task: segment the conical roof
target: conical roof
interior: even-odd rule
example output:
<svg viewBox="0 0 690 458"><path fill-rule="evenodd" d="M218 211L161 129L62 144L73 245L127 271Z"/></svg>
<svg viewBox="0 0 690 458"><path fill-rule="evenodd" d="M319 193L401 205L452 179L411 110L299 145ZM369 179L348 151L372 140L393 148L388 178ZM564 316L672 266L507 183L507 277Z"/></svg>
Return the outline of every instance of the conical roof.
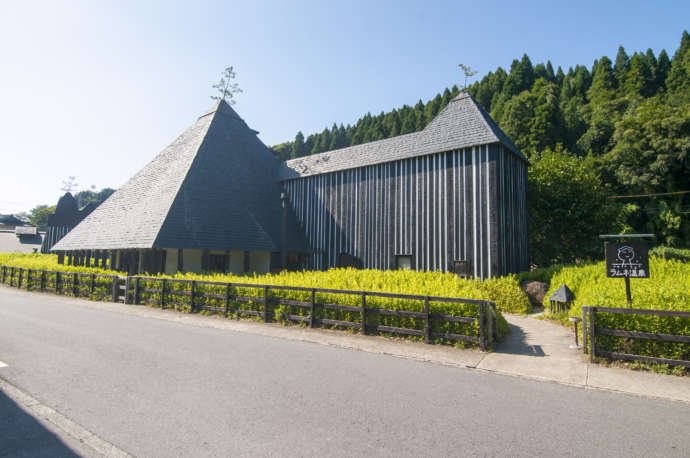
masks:
<svg viewBox="0 0 690 458"><path fill-rule="evenodd" d="M280 187L277 177L278 162L270 151L240 117L224 100L210 109L130 180L112 195L53 247L53 251L89 249L170 248L209 249L249 251L280 251L281 212ZM285 248L302 251L305 246L292 219L287 231L294 246Z"/></svg>
<svg viewBox="0 0 690 458"><path fill-rule="evenodd" d="M557 291L553 293L549 299L549 301L566 302L571 302L575 297L574 293L564 284L562 284Z"/></svg>

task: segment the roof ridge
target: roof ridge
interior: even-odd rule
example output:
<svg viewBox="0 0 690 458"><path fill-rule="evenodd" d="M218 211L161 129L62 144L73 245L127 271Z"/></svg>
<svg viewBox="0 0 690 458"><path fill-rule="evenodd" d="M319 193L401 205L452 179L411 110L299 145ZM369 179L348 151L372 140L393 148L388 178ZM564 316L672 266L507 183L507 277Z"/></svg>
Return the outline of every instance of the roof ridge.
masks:
<svg viewBox="0 0 690 458"><path fill-rule="evenodd" d="M505 133L483 108L472 96L468 94L469 98L473 105L478 111L483 122L489 129L496 139L496 141L502 143L515 154L524 160L528 161L526 157Z"/></svg>
<svg viewBox="0 0 690 458"><path fill-rule="evenodd" d="M390 141L394 139L398 139L406 136L410 136L419 135L424 129L420 131L417 131L377 140L375 140L358 144L321 152L283 161L285 163L289 163L295 161L302 160L308 158L317 158L320 156L343 151L347 149L354 148L358 147L362 145L371 145L379 143L384 143Z"/></svg>

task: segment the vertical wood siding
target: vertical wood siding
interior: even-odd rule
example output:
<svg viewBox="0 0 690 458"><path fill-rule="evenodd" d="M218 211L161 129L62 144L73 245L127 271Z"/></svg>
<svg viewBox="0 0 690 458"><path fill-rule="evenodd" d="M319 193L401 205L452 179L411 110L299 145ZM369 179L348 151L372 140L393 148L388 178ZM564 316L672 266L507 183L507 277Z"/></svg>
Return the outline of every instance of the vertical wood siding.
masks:
<svg viewBox="0 0 690 458"><path fill-rule="evenodd" d="M413 267L419 270L448 270L454 260L468 260L475 277L484 279L528 269L528 247L526 193L526 164L498 143L465 149L290 180L282 182L291 206L314 252L309 256L309 267L316 269L335 267L341 252L360 258L366 268L387 269L396 268L396 254L411 255Z"/></svg>

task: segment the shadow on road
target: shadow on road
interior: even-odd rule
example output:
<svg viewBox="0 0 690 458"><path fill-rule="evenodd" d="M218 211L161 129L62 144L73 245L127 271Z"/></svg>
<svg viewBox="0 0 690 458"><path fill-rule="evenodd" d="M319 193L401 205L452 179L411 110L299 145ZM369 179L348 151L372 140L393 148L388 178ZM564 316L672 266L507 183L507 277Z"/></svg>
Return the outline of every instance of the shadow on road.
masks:
<svg viewBox="0 0 690 458"><path fill-rule="evenodd" d="M539 345L532 345L527 342L527 335L521 328L511 323L509 323L510 332L505 341L496 346L495 353L500 353L532 356L541 357L546 356L541 346Z"/></svg>
<svg viewBox="0 0 690 458"><path fill-rule="evenodd" d="M8 398L4 392L0 391L0 457L78 457L78 455L63 443L58 437L43 426L32 416L19 407L12 399Z"/></svg>

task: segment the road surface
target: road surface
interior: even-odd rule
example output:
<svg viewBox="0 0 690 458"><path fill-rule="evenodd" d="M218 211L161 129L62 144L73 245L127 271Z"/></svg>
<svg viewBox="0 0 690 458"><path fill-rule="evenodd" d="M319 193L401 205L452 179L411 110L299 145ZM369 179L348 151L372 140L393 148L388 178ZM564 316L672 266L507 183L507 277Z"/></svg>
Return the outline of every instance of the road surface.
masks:
<svg viewBox="0 0 690 458"><path fill-rule="evenodd" d="M105 441L134 456L456 456L479 455L506 456L690 456L690 405L542 382L309 343L186 324L83 307L80 302L38 293L23 293L0 286L0 360L8 365L0 368L0 377ZM0 456L44 456L87 454L72 438L52 434L0 394Z"/></svg>

